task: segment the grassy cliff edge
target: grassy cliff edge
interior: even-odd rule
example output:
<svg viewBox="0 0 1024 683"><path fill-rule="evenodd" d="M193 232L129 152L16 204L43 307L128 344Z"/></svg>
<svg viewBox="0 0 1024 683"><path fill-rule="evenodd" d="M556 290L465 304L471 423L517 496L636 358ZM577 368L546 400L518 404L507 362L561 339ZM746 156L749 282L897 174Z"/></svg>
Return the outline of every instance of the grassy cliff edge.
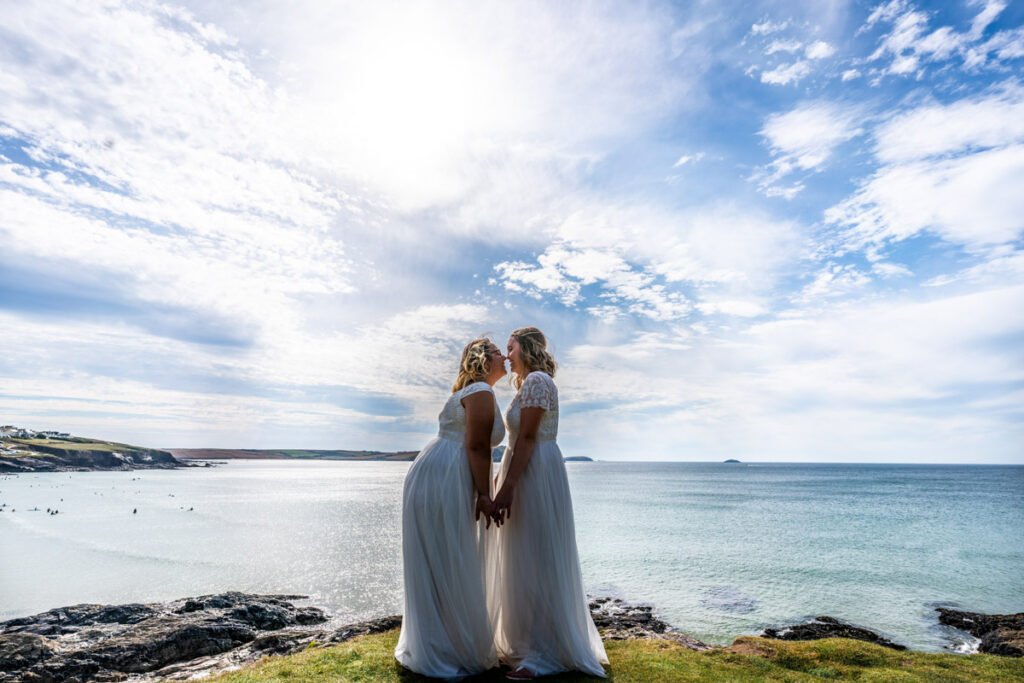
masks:
<svg viewBox="0 0 1024 683"><path fill-rule="evenodd" d="M610 661L608 680L620 683L646 683L654 681L810 681L833 680L949 682L958 681L1024 681L1024 660L983 654L966 655L901 652L859 641L834 638L811 641L789 642L746 636L736 639L732 646L697 652L667 640L651 639L609 640L605 642ZM293 655L267 657L247 667L209 679L221 683L253 683L265 681L349 681L361 683L388 683L432 680L405 671L394 661L393 652L399 634L397 629L380 634L365 636L332 647L312 647ZM597 680L583 675L569 674L538 679L555 683L565 683ZM496 670L468 680L486 683L504 681L503 672Z"/></svg>

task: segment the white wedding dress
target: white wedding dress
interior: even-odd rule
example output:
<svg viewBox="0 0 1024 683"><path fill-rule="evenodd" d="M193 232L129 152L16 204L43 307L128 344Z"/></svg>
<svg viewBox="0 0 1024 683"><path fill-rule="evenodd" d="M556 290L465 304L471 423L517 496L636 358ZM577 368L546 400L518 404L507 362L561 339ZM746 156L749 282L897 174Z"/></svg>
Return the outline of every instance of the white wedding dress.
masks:
<svg viewBox="0 0 1024 683"><path fill-rule="evenodd" d="M484 569L486 533L484 518L474 520L476 496L466 450L466 413L461 399L483 390L493 395L492 387L483 382L477 382L453 393L439 415L440 427L438 437L430 441L417 456L406 476L403 490L402 539L404 574L404 617L395 657L406 668L423 675L441 678L457 678L482 672L498 665L485 591ZM492 448L501 443L506 433L495 401L495 418L491 436Z"/></svg>
<svg viewBox="0 0 1024 683"><path fill-rule="evenodd" d="M602 677L606 675L601 665L608 662L604 647L590 614L579 563L570 490L561 452L556 442L558 423L558 395L553 379L544 372L529 373L509 407L506 416L510 442L501 463L495 495L509 468L520 424L520 410L527 407L539 407L544 409L533 454L515 490L510 516L488 549L488 600L495 631L495 641L499 658L513 667L525 667L539 676L574 670Z"/></svg>

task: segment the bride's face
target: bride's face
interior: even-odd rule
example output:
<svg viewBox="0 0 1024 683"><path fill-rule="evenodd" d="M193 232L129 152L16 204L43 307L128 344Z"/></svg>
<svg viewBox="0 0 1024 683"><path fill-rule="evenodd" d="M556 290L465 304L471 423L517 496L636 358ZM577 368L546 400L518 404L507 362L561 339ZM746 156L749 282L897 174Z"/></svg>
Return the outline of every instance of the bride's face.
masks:
<svg viewBox="0 0 1024 683"><path fill-rule="evenodd" d="M491 345L488 351L488 381L492 384L507 374L505 367L505 358L498 347L495 345Z"/></svg>
<svg viewBox="0 0 1024 683"><path fill-rule="evenodd" d="M514 337L510 337L508 343L508 358L510 362L510 368L513 373L517 374L521 374L522 365L521 358L521 351L519 341Z"/></svg>

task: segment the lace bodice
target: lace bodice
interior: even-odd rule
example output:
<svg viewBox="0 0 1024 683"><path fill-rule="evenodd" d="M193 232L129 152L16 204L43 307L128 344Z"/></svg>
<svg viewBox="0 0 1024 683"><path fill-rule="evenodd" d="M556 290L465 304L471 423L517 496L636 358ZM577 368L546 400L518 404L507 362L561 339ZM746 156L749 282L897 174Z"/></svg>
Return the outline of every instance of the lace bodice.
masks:
<svg viewBox="0 0 1024 683"><path fill-rule="evenodd" d="M465 397L478 392L485 391L491 394L492 398L495 402L495 418L491 435L491 448L499 445L505 437L505 428L500 416L500 410L494 397L493 390L491 386L484 382L475 382L452 394L444 406L439 416L439 437L464 441L467 428L466 412L462 402Z"/></svg>
<svg viewBox="0 0 1024 683"><path fill-rule="evenodd" d="M558 428L558 395L557 388L553 380L547 373L540 371L534 371L527 376L522 385L510 404L506 416L510 438L509 443L513 446L520 427L520 412L522 408L537 407L544 409L538 430L537 441L552 441L556 439Z"/></svg>

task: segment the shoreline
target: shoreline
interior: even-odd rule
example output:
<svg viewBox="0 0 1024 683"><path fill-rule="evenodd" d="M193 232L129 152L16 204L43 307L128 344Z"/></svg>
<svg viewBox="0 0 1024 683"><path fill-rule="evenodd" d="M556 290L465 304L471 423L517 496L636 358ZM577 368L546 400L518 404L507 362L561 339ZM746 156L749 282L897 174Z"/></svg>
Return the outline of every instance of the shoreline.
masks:
<svg viewBox="0 0 1024 683"><path fill-rule="evenodd" d="M255 662L267 655L290 655L306 649L343 643L355 637L392 631L401 626L401 616L393 615L353 624L335 625L323 608L294 604L309 598L298 594L252 594L232 591L162 602L113 605L81 604L55 608L42 613L0 622L0 682L36 677L46 680L71 680L114 679L123 675L142 674L155 680L180 680L223 673ZM670 643L696 653L756 650L759 638L775 641L806 641L838 638L865 642L893 651L919 654L868 629L822 615L810 621L765 630L761 635L739 635L730 646L708 645L661 620L652 605L628 603L620 598L590 598L591 614L604 642L645 640ZM996 655L1017 659L1024 655L1024 614L990 615L937 608L939 622L968 632L973 629L981 644L980 653L958 653L951 649L945 656L964 657Z"/></svg>

